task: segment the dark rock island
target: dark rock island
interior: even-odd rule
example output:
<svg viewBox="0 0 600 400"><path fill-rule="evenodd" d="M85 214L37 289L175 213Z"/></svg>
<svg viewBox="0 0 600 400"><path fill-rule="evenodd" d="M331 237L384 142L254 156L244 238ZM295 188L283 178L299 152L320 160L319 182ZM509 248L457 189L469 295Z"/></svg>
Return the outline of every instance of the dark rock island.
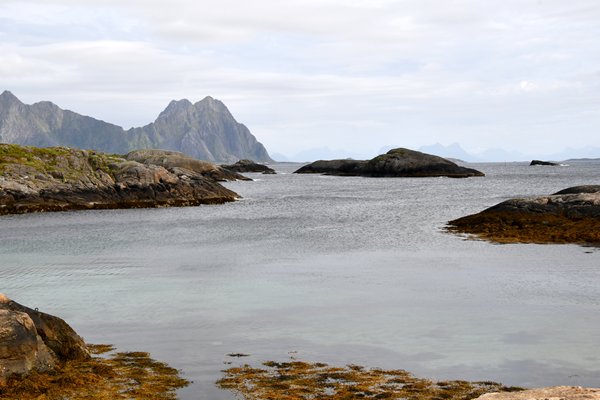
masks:
<svg viewBox="0 0 600 400"><path fill-rule="evenodd" d="M514 199L508 200L487 209L477 214L471 215L448 222L448 230L454 232L472 234L494 241L504 243L518 242L527 243L563 243L600 244L600 185L589 185L569 188L548 196Z"/></svg>
<svg viewBox="0 0 600 400"><path fill-rule="evenodd" d="M538 160L532 160L530 164L530 166L558 166L561 164L554 162Z"/></svg>
<svg viewBox="0 0 600 400"><path fill-rule="evenodd" d="M192 159L180 153L151 150L131 153L125 156L62 147L44 148L27 147L16 145L0 144L0 215L41 211L56 211L84 209L139 208L145 207L184 206L230 202L239 197L236 193L220 185L215 179L237 179L238 175L211 164Z"/></svg>
<svg viewBox="0 0 600 400"><path fill-rule="evenodd" d="M232 171L240 173L250 173L255 172L265 174L276 174L275 170L263 164L259 164L252 160L242 159L234 164L228 165L222 165L222 168Z"/></svg>
<svg viewBox="0 0 600 400"><path fill-rule="evenodd" d="M355 160L349 159L325 161L316 161L300 168L294 173L316 173L328 175L347 176L383 177L448 177L461 178L475 176L485 176L482 172L473 169L462 167L450 161L440 157L403 148L397 148L369 160Z"/></svg>

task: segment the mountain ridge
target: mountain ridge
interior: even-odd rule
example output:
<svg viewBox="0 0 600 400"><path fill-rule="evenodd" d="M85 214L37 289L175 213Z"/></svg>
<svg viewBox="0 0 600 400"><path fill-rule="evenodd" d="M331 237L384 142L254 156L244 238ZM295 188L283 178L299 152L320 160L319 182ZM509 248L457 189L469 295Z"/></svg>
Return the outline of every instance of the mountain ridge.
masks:
<svg viewBox="0 0 600 400"><path fill-rule="evenodd" d="M39 147L68 146L122 154L138 149L160 148L166 150L179 151L196 158L214 162L234 162L240 159L248 158L261 162L273 162L264 146L251 133L245 125L237 122L224 103L209 96L193 104L189 99L172 100L153 122L141 127L136 127L126 130L120 126L64 109L49 101L42 101L29 105L23 104L11 91L6 90L0 94L0 142L12 143Z"/></svg>

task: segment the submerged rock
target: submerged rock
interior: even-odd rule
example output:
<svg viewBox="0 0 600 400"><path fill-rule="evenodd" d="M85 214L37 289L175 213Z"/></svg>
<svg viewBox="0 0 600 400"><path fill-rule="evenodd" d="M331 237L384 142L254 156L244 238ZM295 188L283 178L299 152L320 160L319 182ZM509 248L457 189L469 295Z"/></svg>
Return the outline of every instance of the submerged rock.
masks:
<svg viewBox="0 0 600 400"><path fill-rule="evenodd" d="M222 165L222 168L232 171L242 173L248 173L257 172L265 174L276 174L275 170L265 165L256 163L255 161L243 159L234 164L228 165Z"/></svg>
<svg viewBox="0 0 600 400"><path fill-rule="evenodd" d="M236 178L231 173L213 165L179 155L163 154L129 155L127 159L117 155L61 147L43 148L28 147L16 145L0 144L0 215L41 211L58 211L80 209L135 208L144 207L181 206L221 203L235 200L239 196L234 192L221 186L215 179Z"/></svg>
<svg viewBox="0 0 600 400"><path fill-rule="evenodd" d="M53 369L57 363L72 360L84 360L89 359L90 355L83 340L66 322L59 318L21 305L0 294L0 385L11 375L24 375L33 370L44 371Z"/></svg>
<svg viewBox="0 0 600 400"><path fill-rule="evenodd" d="M300 168L294 173L318 173L327 175L350 176L381 177L450 177L459 178L477 176L485 176L482 172L469 168L462 167L444 158L403 148L392 149L387 153L376 157L368 161L347 159L345 160L317 161Z"/></svg>
<svg viewBox="0 0 600 400"><path fill-rule="evenodd" d="M575 243L600 244L600 190L600 186L579 186L566 189L552 195L536 197L512 199L502 202L479 213L460 218L449 222L447 227L450 231L477 235L484 238L499 242L552 243Z"/></svg>

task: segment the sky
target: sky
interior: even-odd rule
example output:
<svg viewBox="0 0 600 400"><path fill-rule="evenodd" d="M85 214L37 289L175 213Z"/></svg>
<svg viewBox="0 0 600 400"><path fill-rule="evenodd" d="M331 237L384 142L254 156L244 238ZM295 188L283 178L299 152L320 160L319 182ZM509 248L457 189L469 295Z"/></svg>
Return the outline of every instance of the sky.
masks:
<svg viewBox="0 0 600 400"><path fill-rule="evenodd" d="M208 95L223 101L238 121L245 124L270 152L288 157L312 149L325 148L354 156L374 156L387 146L417 148L424 145L458 143L470 153L496 148L528 154L554 154L566 148L600 147L600 2L596 0L252 0L189 1L185 0L0 0L0 91L9 90L27 104L47 99L64 108L129 128L151 123L173 98L198 101Z"/></svg>

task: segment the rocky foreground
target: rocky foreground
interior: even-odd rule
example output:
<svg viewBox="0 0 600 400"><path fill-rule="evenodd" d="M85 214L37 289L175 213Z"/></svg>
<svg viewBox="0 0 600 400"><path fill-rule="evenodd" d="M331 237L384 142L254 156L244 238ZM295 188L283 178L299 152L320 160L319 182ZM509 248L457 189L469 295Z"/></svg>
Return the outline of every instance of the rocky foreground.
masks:
<svg viewBox="0 0 600 400"><path fill-rule="evenodd" d="M462 178L476 176L485 176L482 172L470 168L462 167L449 160L440 157L403 148L398 148L369 160L357 160L347 159L326 161L322 160L313 162L298 169L295 173L315 173L327 175L346 176L382 177L445 177Z"/></svg>
<svg viewBox="0 0 600 400"><path fill-rule="evenodd" d="M157 399L172 400L176 399L176 390L189 384L187 380L180 377L178 371L161 362L151 359L148 353L140 352L124 352L109 354L114 348L108 345L87 345L66 322L59 318L19 304L0 294L0 399L37 400L130 399Z"/></svg>
<svg viewBox="0 0 600 400"><path fill-rule="evenodd" d="M448 230L459 233L473 234L482 238L502 243L520 242L525 243L574 243L596 245L600 244L600 185L588 185L569 188L548 196L513 199L508 200L487 209L479 213L453 220L448 223Z"/></svg>
<svg viewBox="0 0 600 400"><path fill-rule="evenodd" d="M192 206L202 204L213 204L234 201L239 195L221 185L217 181L241 179L248 179L234 172L226 170L213 164L190 158L181 153L158 150L147 150L135 151L123 156L63 147L39 148L7 144L0 144L0 215L44 211L156 207L171 206Z"/></svg>

